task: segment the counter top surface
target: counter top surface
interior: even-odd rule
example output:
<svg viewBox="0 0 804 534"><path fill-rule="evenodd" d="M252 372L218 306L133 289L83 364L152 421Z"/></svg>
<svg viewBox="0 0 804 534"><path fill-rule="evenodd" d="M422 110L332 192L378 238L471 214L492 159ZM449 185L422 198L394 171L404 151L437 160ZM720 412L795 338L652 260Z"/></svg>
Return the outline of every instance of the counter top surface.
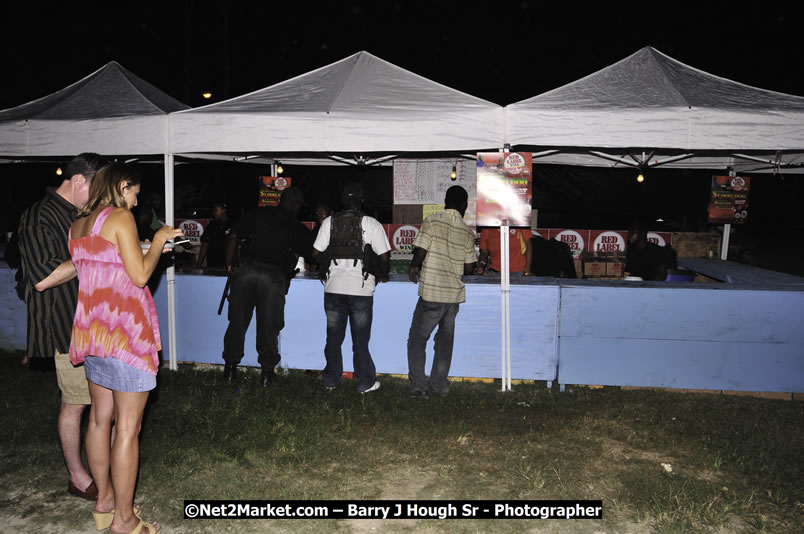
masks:
<svg viewBox="0 0 804 534"><path fill-rule="evenodd" d="M510 279L511 286L550 286L559 285L563 287L602 287L649 288L670 288L732 290L771 290L804 291L804 278L739 264L732 262L725 262L730 264L749 268L755 276L759 276L758 271L763 271L764 278L758 278L756 283L743 274L733 274L731 283L713 282L672 282L630 281L615 279L580 279L541 277L514 277ZM462 278L467 285L500 285L500 275L479 276L472 275ZM225 277L226 273L221 269L182 269L177 271L178 275ZM297 275L293 281L319 282L317 273L308 271ZM411 284L407 275L391 273L389 283L398 283ZM706 272L713 272L708 263L699 270L691 268L692 264L687 268L717 279ZM750 271L736 270L733 273L742 273ZM707 262L720 260L702 260Z"/></svg>
<svg viewBox="0 0 804 534"><path fill-rule="evenodd" d="M679 267L697 272L711 278L730 283L737 283L759 285L763 286L770 285L796 285L804 287L804 278L790 274L770 270L750 265L719 259L689 258L678 258Z"/></svg>

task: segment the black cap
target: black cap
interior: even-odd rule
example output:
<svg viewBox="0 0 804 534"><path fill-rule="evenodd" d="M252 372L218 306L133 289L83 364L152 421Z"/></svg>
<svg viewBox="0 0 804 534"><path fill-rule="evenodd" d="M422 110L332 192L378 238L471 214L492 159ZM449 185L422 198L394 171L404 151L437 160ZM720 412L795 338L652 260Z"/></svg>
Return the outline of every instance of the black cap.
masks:
<svg viewBox="0 0 804 534"><path fill-rule="evenodd" d="M346 204L353 204L357 202L361 202L364 198L364 191L362 185L359 183L347 183L344 187L342 192L342 196L341 200Z"/></svg>

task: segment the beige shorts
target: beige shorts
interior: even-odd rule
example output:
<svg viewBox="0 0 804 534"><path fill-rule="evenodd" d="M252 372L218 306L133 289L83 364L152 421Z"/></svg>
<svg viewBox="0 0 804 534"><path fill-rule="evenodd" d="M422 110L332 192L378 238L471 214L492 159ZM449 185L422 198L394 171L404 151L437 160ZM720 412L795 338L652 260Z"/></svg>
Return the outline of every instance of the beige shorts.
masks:
<svg viewBox="0 0 804 534"><path fill-rule="evenodd" d="M87 381L83 364L76 367L71 364L69 354L56 352L55 357L55 364L58 386L62 394L62 402L65 404L78 404L87 405L91 404L91 400Z"/></svg>

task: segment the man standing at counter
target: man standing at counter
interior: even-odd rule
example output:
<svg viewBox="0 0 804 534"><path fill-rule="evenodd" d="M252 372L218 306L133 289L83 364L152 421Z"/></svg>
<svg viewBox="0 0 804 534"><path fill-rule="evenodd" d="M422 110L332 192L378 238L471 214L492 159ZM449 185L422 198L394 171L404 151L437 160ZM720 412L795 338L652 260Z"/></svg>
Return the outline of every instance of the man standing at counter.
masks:
<svg viewBox="0 0 804 534"><path fill-rule="evenodd" d="M99 169L108 163L107 159L95 153L82 153L70 160L65 167L61 184L27 209L20 220L18 231L22 268L25 278L25 298L28 314L28 353L31 358L54 358L58 385L62 396L58 420L58 432L63 454L69 473L68 493L90 500L97 499L97 487L83 465L81 455L81 419L86 406L91 404L88 385L83 366L74 367L70 362L69 352L73 322L78 299L78 282L68 248L68 231L80 209L88 202L90 183Z"/></svg>
<svg viewBox="0 0 804 534"><path fill-rule="evenodd" d="M462 220L468 203L468 194L461 186L451 186L446 193L444 210L425 219L413 244L414 250L409 273L410 280L419 284L418 292L419 298L414 312L407 345L410 386L410 392L412 397L427 398L429 389L440 395L448 394L448 376L451 363L454 339L454 326L460 303L465 302L465 287L461 276L472 274L476 260L473 233ZM429 384L425 375L426 344L437 325L438 330L435 336L435 351Z"/></svg>
<svg viewBox="0 0 804 534"><path fill-rule="evenodd" d="M369 344L373 314L373 295L377 282L386 282L390 251L390 246L387 236L380 223L375 219L360 212L364 195L362 185L352 182L344 187L342 198L345 209L323 220L315 241L313 254L323 260L319 267L325 281L324 306L327 319L327 333L325 349L326 366L322 378L324 386L330 390L340 385L343 371L342 346L348 320L352 338L354 375L358 392L367 393L379 389L381 383L376 380L376 369L369 350ZM376 275L370 272L370 266L364 264L366 245L371 247L369 254L376 254L381 270Z"/></svg>
<svg viewBox="0 0 804 534"><path fill-rule="evenodd" d="M235 380L238 366L244 354L245 335L256 306L257 322L256 342L259 362L262 368L261 381L263 386L270 386L275 380L275 367L279 364L278 337L284 325L284 313L285 299L299 256L303 255L308 261L312 254L312 237L310 231L297 219L299 211L304 204L303 195L299 189L291 187L283 191L278 207L262 207L253 209L242 218L230 233L227 244L227 267L232 273L228 313L229 324L224 337L223 358L225 362L224 379L230 382ZM241 236L250 242L243 254L242 264L237 266L232 265L235 250Z"/></svg>

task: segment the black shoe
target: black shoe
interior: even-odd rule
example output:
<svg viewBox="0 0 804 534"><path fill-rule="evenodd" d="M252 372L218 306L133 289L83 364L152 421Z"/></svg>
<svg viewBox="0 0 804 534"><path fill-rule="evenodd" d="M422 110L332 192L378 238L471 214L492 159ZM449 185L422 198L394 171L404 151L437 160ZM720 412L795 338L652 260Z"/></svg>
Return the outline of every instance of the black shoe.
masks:
<svg viewBox="0 0 804 534"><path fill-rule="evenodd" d="M237 374L237 364L226 363L224 367L223 375L223 379L228 382L234 382L236 378Z"/></svg>
<svg viewBox="0 0 804 534"><path fill-rule="evenodd" d="M276 375L273 368L267 369L269 368L263 368L262 370L260 382L262 386L266 387L270 387L272 385L276 383Z"/></svg>

